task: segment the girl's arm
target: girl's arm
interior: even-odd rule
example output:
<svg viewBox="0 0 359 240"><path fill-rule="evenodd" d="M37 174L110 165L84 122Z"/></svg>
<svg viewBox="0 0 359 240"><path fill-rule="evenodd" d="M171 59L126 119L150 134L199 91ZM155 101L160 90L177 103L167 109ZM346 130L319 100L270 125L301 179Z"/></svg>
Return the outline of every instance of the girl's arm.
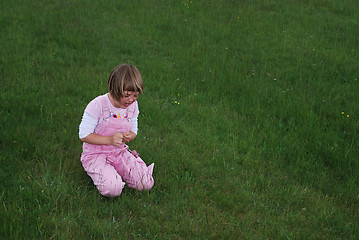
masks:
<svg viewBox="0 0 359 240"><path fill-rule="evenodd" d="M92 133L83 138L81 138L81 141L91 144L100 145L107 145L120 146L121 144L124 140L124 134L120 133L116 133L111 136L103 136Z"/></svg>
<svg viewBox="0 0 359 240"><path fill-rule="evenodd" d="M82 120L79 127L79 136L81 140L82 141L90 144L101 145L109 145L120 146L123 140L123 134L116 133L111 136L104 136L98 135L94 133L95 128L98 122L98 119L97 119L86 112L84 112Z"/></svg>
<svg viewBox="0 0 359 240"><path fill-rule="evenodd" d="M123 134L123 141L125 142L129 142L135 139L136 138L136 134L134 132L130 131Z"/></svg>

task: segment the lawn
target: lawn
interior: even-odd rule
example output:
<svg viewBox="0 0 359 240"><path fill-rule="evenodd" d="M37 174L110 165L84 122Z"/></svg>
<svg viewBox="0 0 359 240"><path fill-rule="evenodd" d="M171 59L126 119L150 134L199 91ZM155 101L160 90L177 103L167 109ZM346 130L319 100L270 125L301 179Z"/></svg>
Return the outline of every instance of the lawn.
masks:
<svg viewBox="0 0 359 240"><path fill-rule="evenodd" d="M171 1L138 0L35 1L15 0L0 2L0 72L2 80L0 96L0 165L0 239L359 239L359 104L357 98L359 90L359 2L354 0L291 0L216 0L183 0ZM136 149L147 164L154 162L155 187L150 191L140 192L127 188L116 198L102 197L82 168L80 160L82 146L78 136L78 127L85 107L95 97L107 92L106 81L112 69L123 62L136 65L142 74L145 86L144 93L138 98L140 111L138 137L128 145Z"/></svg>

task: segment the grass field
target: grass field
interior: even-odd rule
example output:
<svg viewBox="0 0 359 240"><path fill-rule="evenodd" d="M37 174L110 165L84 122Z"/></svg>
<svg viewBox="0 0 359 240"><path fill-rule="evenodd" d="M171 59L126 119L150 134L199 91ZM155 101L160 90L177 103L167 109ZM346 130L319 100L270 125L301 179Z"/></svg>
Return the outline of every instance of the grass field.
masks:
<svg viewBox="0 0 359 240"><path fill-rule="evenodd" d="M359 105L358 101L359 85L359 2L354 0L252 0L191 0L164 1L144 0L29 1L0 1L0 71L1 75L0 136L0 239L359 239ZM107 90L106 81L113 67L122 63L135 64L143 75L145 92L139 99L140 114L138 137L129 146L137 150L148 164L155 162L155 186L150 192L138 192L126 187L119 198L105 198L100 195L79 163L82 147L78 135L78 126L87 103Z"/></svg>

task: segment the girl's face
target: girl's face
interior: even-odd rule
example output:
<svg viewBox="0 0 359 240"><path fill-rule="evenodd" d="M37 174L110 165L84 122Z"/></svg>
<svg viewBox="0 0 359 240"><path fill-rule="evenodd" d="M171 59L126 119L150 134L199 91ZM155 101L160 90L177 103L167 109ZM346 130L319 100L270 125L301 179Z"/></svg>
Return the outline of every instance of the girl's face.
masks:
<svg viewBox="0 0 359 240"><path fill-rule="evenodd" d="M126 108L135 101L137 100L139 94L138 92L130 91L124 91L123 93L123 97L121 97L119 101L116 101L118 107L122 108Z"/></svg>

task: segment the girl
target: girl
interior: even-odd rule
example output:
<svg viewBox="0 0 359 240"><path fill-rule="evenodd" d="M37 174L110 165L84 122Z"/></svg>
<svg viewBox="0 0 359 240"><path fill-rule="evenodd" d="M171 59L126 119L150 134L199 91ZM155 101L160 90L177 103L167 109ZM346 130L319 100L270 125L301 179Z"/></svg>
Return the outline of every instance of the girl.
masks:
<svg viewBox="0 0 359 240"><path fill-rule="evenodd" d="M134 140L137 134L138 104L136 100L138 96L143 90L143 84L141 76L137 68L131 65L123 64L114 69L108 79L108 87L109 93L97 97L88 104L83 115L82 121L79 127L79 136L83 142L83 152L81 156L81 161L84 168L88 175L92 178L93 182L102 195L113 197L120 195L125 184L140 191L144 189L149 190L155 184L152 175L154 163L147 167L144 162L135 151L131 152L125 143Z"/></svg>

